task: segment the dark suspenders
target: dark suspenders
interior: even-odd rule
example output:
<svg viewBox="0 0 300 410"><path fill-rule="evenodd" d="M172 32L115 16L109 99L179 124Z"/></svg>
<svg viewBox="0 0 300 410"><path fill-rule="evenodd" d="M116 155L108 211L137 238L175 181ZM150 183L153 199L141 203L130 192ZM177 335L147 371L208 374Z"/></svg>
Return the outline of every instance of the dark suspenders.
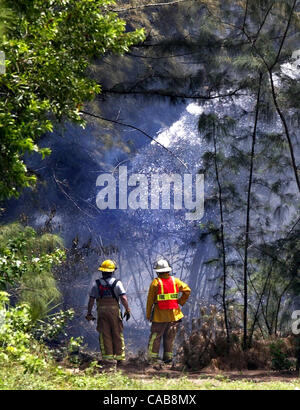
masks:
<svg viewBox="0 0 300 410"><path fill-rule="evenodd" d="M113 298L118 302L118 299L114 292L114 289L116 285L119 280L118 279L114 279L116 280L111 284L113 285L109 285L109 283L105 280L107 279L102 278L105 282L110 291ZM98 289L100 288L101 283L99 279L97 279L96 282ZM101 299L101 294L100 297Z"/></svg>

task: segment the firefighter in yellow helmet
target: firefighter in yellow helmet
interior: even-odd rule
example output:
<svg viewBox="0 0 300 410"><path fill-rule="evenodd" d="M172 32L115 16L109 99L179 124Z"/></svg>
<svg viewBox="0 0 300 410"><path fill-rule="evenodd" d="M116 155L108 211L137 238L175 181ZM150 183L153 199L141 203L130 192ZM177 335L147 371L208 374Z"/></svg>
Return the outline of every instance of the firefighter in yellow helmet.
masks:
<svg viewBox="0 0 300 410"><path fill-rule="evenodd" d="M97 303L97 330L99 333L100 347L102 355L103 364L112 364L116 359L119 366L124 363L125 357L125 346L123 332L123 326L119 302L120 300L125 309L126 322L130 317L130 311L124 287L121 281L114 277L114 273L117 268L117 264L112 260L104 260L98 270L102 272L102 278L97 279L91 290L88 306L88 311L86 317L87 320L95 320L92 314L92 310L96 299Z"/></svg>
<svg viewBox="0 0 300 410"><path fill-rule="evenodd" d="M180 309L179 305L183 306L189 297L191 290L187 284L170 274L172 270L167 260L161 258L153 265L158 277L153 280L150 286L148 294L146 312L147 319L152 322L151 330L148 347L148 358L151 363L159 361L159 353L161 338L163 338L163 349L164 347L163 360L166 363L171 363L173 358L173 347L179 323L184 315ZM182 295L179 297L179 292Z"/></svg>

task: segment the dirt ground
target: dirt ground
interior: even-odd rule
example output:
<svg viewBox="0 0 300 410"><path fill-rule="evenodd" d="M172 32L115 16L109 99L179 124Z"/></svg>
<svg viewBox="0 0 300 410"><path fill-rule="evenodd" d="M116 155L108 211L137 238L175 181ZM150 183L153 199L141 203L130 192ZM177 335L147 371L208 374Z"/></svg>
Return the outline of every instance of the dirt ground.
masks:
<svg viewBox="0 0 300 410"><path fill-rule="evenodd" d="M267 382L278 381L287 382L299 378L299 372L293 371L279 372L268 370L253 370L231 371L226 371L207 369L199 371L177 370L173 369L169 366L159 370L153 368L153 366L139 365L128 363L122 368L122 372L132 378L147 380L156 377L164 377L174 379L184 376L193 381L197 379L213 379L221 376L230 380L247 380L255 382Z"/></svg>
<svg viewBox="0 0 300 410"><path fill-rule="evenodd" d="M212 365L202 370L195 371L185 368L178 367L170 365L164 365L159 370L152 365L148 365L144 357L135 356L131 356L124 364L122 367L118 368L114 367L112 368L104 366L99 372L115 369L119 370L130 378L139 380L150 381L155 377L164 377L170 379L178 379L184 377L193 382L200 382L200 381L219 378L234 381L248 380L255 383L264 382L286 382L300 380L300 375L299 371L274 371L265 369L255 370L238 370L224 371L213 367ZM99 360L97 352L92 354L82 355L84 359L82 364L78 369L70 368L68 363L65 367L72 373L80 372L87 368L91 361ZM102 365L101 359L98 364Z"/></svg>

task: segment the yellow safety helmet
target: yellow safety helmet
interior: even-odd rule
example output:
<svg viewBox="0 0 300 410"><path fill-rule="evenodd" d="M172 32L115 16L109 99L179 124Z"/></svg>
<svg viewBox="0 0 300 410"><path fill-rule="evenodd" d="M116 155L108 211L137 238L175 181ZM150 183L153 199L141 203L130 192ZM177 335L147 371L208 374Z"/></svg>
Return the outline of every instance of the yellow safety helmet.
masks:
<svg viewBox="0 0 300 410"><path fill-rule="evenodd" d="M114 272L117 268L117 263L112 260L104 260L98 270L105 272Z"/></svg>

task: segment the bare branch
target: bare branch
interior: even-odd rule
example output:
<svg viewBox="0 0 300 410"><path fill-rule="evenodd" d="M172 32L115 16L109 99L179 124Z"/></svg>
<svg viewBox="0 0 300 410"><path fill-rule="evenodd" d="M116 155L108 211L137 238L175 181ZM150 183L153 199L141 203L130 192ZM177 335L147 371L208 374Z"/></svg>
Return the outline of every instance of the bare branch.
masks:
<svg viewBox="0 0 300 410"><path fill-rule="evenodd" d="M244 29L245 28L248 12L248 10L249 0L246 0L245 12L243 22L242 28Z"/></svg>
<svg viewBox="0 0 300 410"><path fill-rule="evenodd" d="M271 70L270 68L269 73L270 81L273 100L276 110L280 118L285 131L285 133L288 143L290 154L291 162L299 192L300 192L300 180L298 172L299 172L297 166L295 156L294 149L289 130L286 119L282 112L278 102L274 84L273 75Z"/></svg>
<svg viewBox="0 0 300 410"><path fill-rule="evenodd" d="M294 172L295 178L299 192L300 192L300 180L294 152L294 149L288 127L287 122L278 102L273 79L273 74L272 70L279 61L281 52L285 41L287 37L288 30L289 30L294 10L296 6L297 0L294 0L289 17L284 33L282 37L279 49L275 59L270 67L261 52L257 48L255 44L251 39L249 35L243 27L242 31L252 45L253 48L257 54L262 60L267 69L269 75L273 100L276 110L279 116L283 126L288 143L290 154L292 166ZM267 10L267 14L269 13L271 9ZM265 17L264 22L267 21ZM261 30L262 25L259 29Z"/></svg>
<svg viewBox="0 0 300 410"><path fill-rule="evenodd" d="M128 90L120 91L112 89L102 89L101 94L117 94L126 95L130 94L137 95L146 95L164 97L182 99L205 100L211 100L216 99L244 95L237 93L243 88L239 87L237 89L227 93L222 94L208 95L198 95L200 94L191 95L183 93L173 93L165 91L159 90Z"/></svg>
<svg viewBox="0 0 300 410"><path fill-rule="evenodd" d="M174 1L162 3L154 3L143 5L133 7L129 7L122 9L112 9L109 11L118 12L124 12L141 9L153 7L160 7L176 5L176 4L188 2L194 2L198 0L174 0Z"/></svg>
<svg viewBox="0 0 300 410"><path fill-rule="evenodd" d="M297 0L294 0L289 17L285 31L283 35L279 49L276 57L274 61L274 62L270 68L271 71L273 68L279 60L282 49L287 36L288 31L290 26L294 10L296 6Z"/></svg>
<svg viewBox="0 0 300 410"><path fill-rule="evenodd" d="M272 2L269 7L266 13L258 30L255 37L253 44L254 45L257 40L262 29L265 24L269 14L270 14L271 11L274 5L274 2Z"/></svg>
<svg viewBox="0 0 300 410"><path fill-rule="evenodd" d="M54 170L53 173L53 178L56 184L60 190L68 200L70 200L78 210L86 215L90 218L94 218L94 217L81 208L79 206L75 201L66 191L63 187L65 185L59 180L58 180L56 176Z"/></svg>
<svg viewBox="0 0 300 410"><path fill-rule="evenodd" d="M101 116L81 110L80 112L83 114L109 122L114 123L118 125L127 127L135 130L141 133L161 147L165 150L177 160L188 170L188 166L178 157L171 151L169 149L159 142L154 138L141 129L130 124L127 124L116 120L110 119L105 118Z"/></svg>

